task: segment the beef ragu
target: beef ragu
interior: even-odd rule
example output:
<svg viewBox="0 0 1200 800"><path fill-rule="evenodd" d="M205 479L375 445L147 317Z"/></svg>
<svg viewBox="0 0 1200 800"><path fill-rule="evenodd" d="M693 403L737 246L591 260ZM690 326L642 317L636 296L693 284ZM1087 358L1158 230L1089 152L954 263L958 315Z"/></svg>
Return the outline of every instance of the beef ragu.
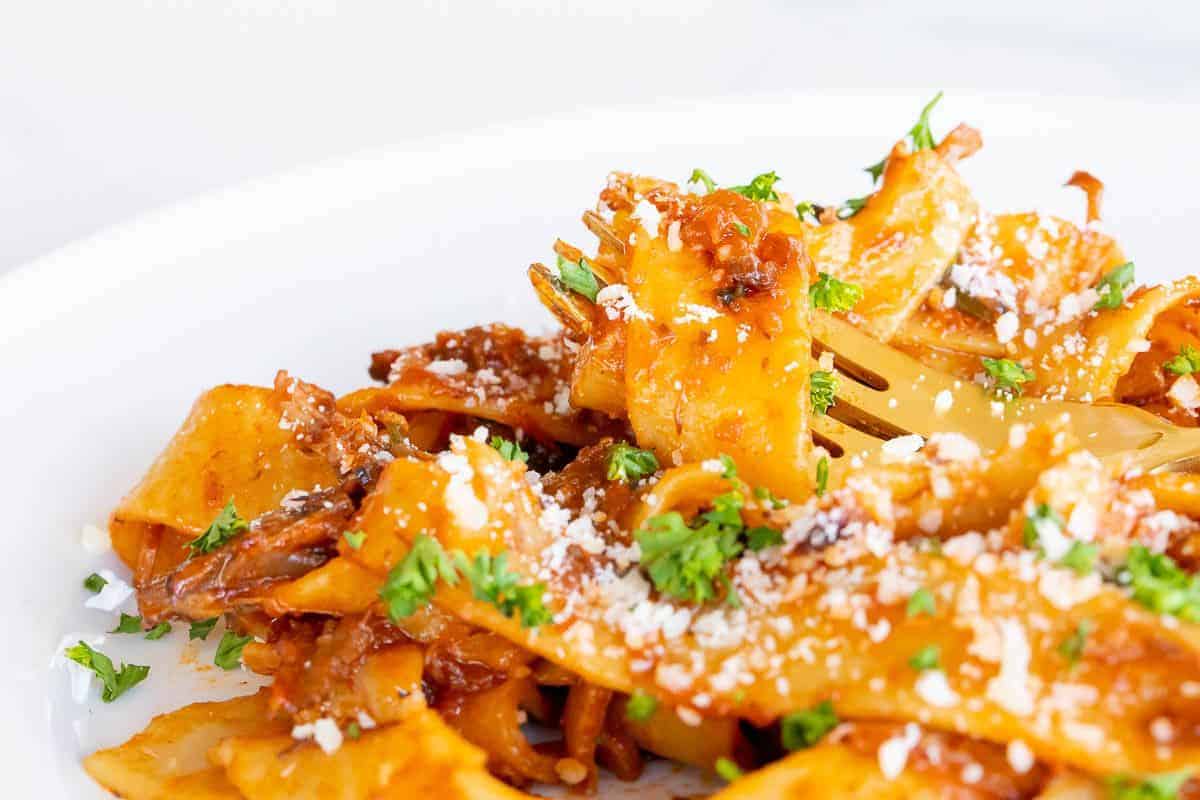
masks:
<svg viewBox="0 0 1200 800"><path fill-rule="evenodd" d="M832 314L967 384L982 382L999 408L1019 396L1136 404L1186 426L1200 420L1200 281L1134 289L1132 265L1099 224L1103 183L1081 172L1069 181L1088 195L1082 223L1031 212L993 214L981 209L956 168L982 146L981 134L964 124L938 143L930 129L931 102L911 131L873 167L869 195L822 206L788 195L774 171L724 188L699 169L688 183L614 173L583 220L598 242L591 251L558 240L555 266L532 265L531 285L563 329L537 338L501 323L439 333L428 343L371 354L368 386L340 395L281 372L270 387L220 386L204 394L157 461L111 516L111 543L132 572L141 620L125 614L118 629L163 636L164 622L216 643L215 666L248 669L268 679L260 693L164 714L126 744L89 755L84 765L100 784L126 798L521 798L555 784L587 796L611 781L640 782L647 761L662 758L711 774L716 798L1162 798L1195 796L1200 752L1200 492L1188 473L1145 473L1093 455L1062 420L1011 426L993 451L960 434L894 435L876 458L834 450L812 430L816 418L837 413L840 381L857 379L813 353L813 323ZM106 702L157 676L79 643L65 655L100 678Z"/></svg>

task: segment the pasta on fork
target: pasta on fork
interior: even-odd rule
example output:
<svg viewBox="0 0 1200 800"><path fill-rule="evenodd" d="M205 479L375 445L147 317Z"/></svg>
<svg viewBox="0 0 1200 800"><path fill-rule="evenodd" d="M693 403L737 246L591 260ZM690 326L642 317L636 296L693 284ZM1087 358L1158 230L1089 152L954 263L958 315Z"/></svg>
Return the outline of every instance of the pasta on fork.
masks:
<svg viewBox="0 0 1200 800"><path fill-rule="evenodd" d="M438 334L430 343L375 352L368 370L377 383L340 396L282 371L268 387L222 385L203 394L169 445L110 516L111 544L130 570L140 615L122 615L118 629L155 638L182 622L193 640L219 636L216 666L251 670L270 680L257 694L170 711L125 744L88 755L84 768L105 789L126 798L521 798L557 785L578 796L598 793L601 779L638 782L649 759L667 759L711 775L715 798L1184 798L1200 791L1200 492L1188 473L1140 471L1120 457L1097 458L1063 420L1010 425L998 450L956 433L896 437L868 464L816 431L814 421L836 413L842 375L814 347L814 315L834 315L929 366L988 389L999 407L1019 397L1135 404L1182 426L1200 426L1200 282L1134 288L1134 266L1100 224L1102 183L1084 172L1069 181L1088 196L1084 221L983 210L955 167L983 146L980 133L963 124L938 141L928 119L937 99L870 173L872 193L832 206L788 195L774 171L725 187L698 168L685 183L614 172L583 220L598 242L589 252L559 240L554 266L532 265L530 284L562 329L540 337L498 323ZM154 676L80 641L65 657L96 675L109 702ZM109 579L95 574L84 585L100 593Z"/></svg>

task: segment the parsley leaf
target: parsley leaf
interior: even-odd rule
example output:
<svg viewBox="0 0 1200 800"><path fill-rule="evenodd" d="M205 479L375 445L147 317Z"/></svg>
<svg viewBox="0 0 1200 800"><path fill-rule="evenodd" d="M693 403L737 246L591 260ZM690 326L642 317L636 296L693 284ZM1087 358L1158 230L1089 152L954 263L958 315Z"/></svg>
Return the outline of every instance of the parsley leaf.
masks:
<svg viewBox="0 0 1200 800"><path fill-rule="evenodd" d="M1037 506L1034 511L1026 516L1023 528L1023 543L1026 548L1034 548L1040 540L1042 531L1049 532L1046 528L1051 526L1055 531L1062 531L1064 523L1061 517L1050 505L1043 503Z"/></svg>
<svg viewBox="0 0 1200 800"><path fill-rule="evenodd" d="M722 453L718 455L718 459L721 463L723 468L721 475L722 479L730 480L737 477L737 469L735 461L726 454Z"/></svg>
<svg viewBox="0 0 1200 800"><path fill-rule="evenodd" d="M471 584L475 598L489 602L510 618L519 613L522 627L536 627L551 621L551 616L543 603L545 587L540 583L519 585L520 575L507 569L507 552L502 552L494 556L486 551L480 551L471 562L461 553L455 553L455 564Z"/></svg>
<svg viewBox="0 0 1200 800"><path fill-rule="evenodd" d="M206 640L218 621L218 616L213 618L191 622L189 629L189 640Z"/></svg>
<svg viewBox="0 0 1200 800"><path fill-rule="evenodd" d="M557 263L560 281L564 287L586 298L591 302L595 302L599 289L599 284L593 272L586 259L581 257L578 262L568 261L561 256L557 256Z"/></svg>
<svg viewBox="0 0 1200 800"><path fill-rule="evenodd" d="M733 761L727 757L722 756L717 759L714 765L714 770L718 776L728 782L733 782L743 777L744 773L742 769Z"/></svg>
<svg viewBox="0 0 1200 800"><path fill-rule="evenodd" d="M781 742L784 748L791 751L812 747L839 724L839 720L830 701L826 700L807 710L786 714L780 721Z"/></svg>
<svg viewBox="0 0 1200 800"><path fill-rule="evenodd" d="M1137 776L1121 775L1110 777L1106 782L1111 800L1176 800L1183 786L1192 776L1192 769L1185 769L1176 772Z"/></svg>
<svg viewBox="0 0 1200 800"><path fill-rule="evenodd" d="M359 739L361 736L361 726L356 722L352 721L347 725L346 732L346 737L352 741Z"/></svg>
<svg viewBox="0 0 1200 800"><path fill-rule="evenodd" d="M1165 362L1164 369L1177 375L1187 375L1200 371L1200 350L1186 344L1181 347L1180 354Z"/></svg>
<svg viewBox="0 0 1200 800"><path fill-rule="evenodd" d="M638 448L626 442L620 442L615 444L610 448L606 458L607 469L606 474L607 479L621 481L625 483L633 483L651 475L659 469L659 463L651 451Z"/></svg>
<svg viewBox="0 0 1200 800"><path fill-rule="evenodd" d="M1130 547L1126 563L1117 573L1117 583L1130 587L1134 601L1157 613L1171 615L1190 622L1200 621L1200 577L1189 575L1168 555L1153 553L1142 544L1135 544Z"/></svg>
<svg viewBox="0 0 1200 800"><path fill-rule="evenodd" d="M219 643L214 658L214 664L225 670L233 670L240 665L244 646L254 639L251 635L241 636L230 630L226 630Z"/></svg>
<svg viewBox="0 0 1200 800"><path fill-rule="evenodd" d="M858 285L841 281L824 272L820 272L817 282L812 285L809 290L810 305L814 308L824 309L833 312L841 312L850 310L863 298L863 289Z"/></svg>
<svg viewBox="0 0 1200 800"><path fill-rule="evenodd" d="M349 547L354 550L359 550L365 542L367 536L365 532L361 531L350 532L350 531L343 532L343 537Z"/></svg>
<svg viewBox="0 0 1200 800"><path fill-rule="evenodd" d="M717 596L714 582L723 572L724 565L742 550L738 540L739 529L708 519L698 528L688 527L679 513L673 511L648 519L647 527L634 534L642 553L641 563L657 589L670 596L700 604ZM723 511L708 512L718 518L727 518L732 509L727 503Z"/></svg>
<svg viewBox="0 0 1200 800"><path fill-rule="evenodd" d="M499 452L503 458L509 461L513 461L528 462L529 454L520 447L519 443L515 441L511 441L497 435L491 436L490 446Z"/></svg>
<svg viewBox="0 0 1200 800"><path fill-rule="evenodd" d="M703 170L699 168L694 168L687 182L688 184L699 183L703 184L707 193L711 193L717 190L717 185L713 179Z"/></svg>
<svg viewBox="0 0 1200 800"><path fill-rule="evenodd" d="M1133 282L1135 266L1133 262L1127 262L1104 275L1096 287L1101 297L1094 306L1095 310L1108 309L1115 309L1121 306L1125 298L1124 290Z"/></svg>
<svg viewBox="0 0 1200 800"><path fill-rule="evenodd" d="M923 108L917 121L908 133L914 151L936 148L936 144L930 126L930 115L936 105L942 98L944 93L940 90Z"/></svg>
<svg viewBox="0 0 1200 800"><path fill-rule="evenodd" d="M637 722L645 721L653 715L657 708L657 701L655 697L641 690L636 690L626 702L625 715L627 719Z"/></svg>
<svg viewBox="0 0 1200 800"><path fill-rule="evenodd" d="M735 221L733 224L736 230L744 237L750 237L751 231L749 227L743 223L739 221Z"/></svg>
<svg viewBox="0 0 1200 800"><path fill-rule="evenodd" d="M835 396L838 383L835 375L829 371L817 370L810 373L810 395L814 415L824 415L836 402Z"/></svg>
<svg viewBox="0 0 1200 800"><path fill-rule="evenodd" d="M425 534L420 534L415 538L409 551L402 560L392 567L379 594L387 606L389 616L395 621L408 617L427 604L434 593L436 581L440 577L452 586L458 583L458 576L450 559L436 540Z"/></svg>
<svg viewBox="0 0 1200 800"><path fill-rule="evenodd" d="M149 630L146 633L144 638L152 641L160 639L172 630L170 623L164 621L159 623Z"/></svg>
<svg viewBox="0 0 1200 800"><path fill-rule="evenodd" d="M864 169L864 170L870 174L873 183L879 181L886 167L888 159L886 156L876 163Z"/></svg>
<svg viewBox="0 0 1200 800"><path fill-rule="evenodd" d="M770 547L781 545L783 542L783 536L781 531L767 527L761 526L746 530L746 537L747 547L752 551L757 552Z"/></svg>
<svg viewBox="0 0 1200 800"><path fill-rule="evenodd" d="M924 587L920 587L911 595L907 602L906 609L906 616L910 618L923 614L933 616L936 612L936 604L935 599L931 591Z"/></svg>
<svg viewBox="0 0 1200 800"><path fill-rule="evenodd" d="M238 513L231 498L210 525L200 536L188 543L193 555L210 553L248 529L248 524Z"/></svg>
<svg viewBox="0 0 1200 800"><path fill-rule="evenodd" d="M776 497L769 488L760 486L753 490L754 496L759 500L770 505L772 509L780 509L788 506L789 503L787 499Z"/></svg>
<svg viewBox="0 0 1200 800"><path fill-rule="evenodd" d="M83 582L84 588L94 593L99 593L108 582L105 578L96 573L91 573Z"/></svg>
<svg viewBox="0 0 1200 800"><path fill-rule="evenodd" d="M918 651L910 658L908 663L914 670L921 671L937 669L939 665L940 650L937 645L929 645L922 648Z"/></svg>
<svg viewBox="0 0 1200 800"><path fill-rule="evenodd" d="M867 195L861 197L848 199L837 209L836 213L838 220L845 220L854 216L862 210L865 206L871 195Z"/></svg>
<svg viewBox="0 0 1200 800"><path fill-rule="evenodd" d="M728 187L730 190L752 200L763 201L778 201L779 197L773 186L780 179L774 171L755 176L748 185Z"/></svg>
<svg viewBox="0 0 1200 800"><path fill-rule="evenodd" d="M828 456L821 456L817 463L816 472L816 493L818 497L823 496L827 490L829 475L830 464Z"/></svg>
<svg viewBox="0 0 1200 800"><path fill-rule="evenodd" d="M137 616L121 613L119 622L116 628L108 632L111 633L142 633L142 620L140 616Z"/></svg>
<svg viewBox="0 0 1200 800"><path fill-rule="evenodd" d="M101 698L103 702L110 703L147 677L150 670L149 666L129 664L122 664L120 670L115 669L111 660L103 654L95 650L83 641L79 642L65 651L66 657L93 672L103 683Z"/></svg>
<svg viewBox="0 0 1200 800"><path fill-rule="evenodd" d="M1062 566L1071 569L1081 576L1086 576L1094 571L1098 553L1098 546L1080 541L1074 541L1059 562Z"/></svg>
<svg viewBox="0 0 1200 800"><path fill-rule="evenodd" d="M1087 639L1092 630L1092 623L1088 620L1081 620L1074 631L1059 644L1057 650L1073 667L1081 658L1086 647Z"/></svg>
<svg viewBox="0 0 1200 800"><path fill-rule="evenodd" d="M990 379L992 393L999 398L1009 401L1021 396L1024 390L1023 384L1033 380L1036 376L1034 372L1009 359L998 359L983 357L982 364Z"/></svg>

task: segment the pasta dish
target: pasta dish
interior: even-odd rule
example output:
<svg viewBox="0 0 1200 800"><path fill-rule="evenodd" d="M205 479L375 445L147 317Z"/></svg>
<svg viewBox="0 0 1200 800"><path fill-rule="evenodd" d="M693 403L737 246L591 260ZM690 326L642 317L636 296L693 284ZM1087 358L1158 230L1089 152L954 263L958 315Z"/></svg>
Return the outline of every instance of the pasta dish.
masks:
<svg viewBox="0 0 1200 800"><path fill-rule="evenodd" d="M561 326L540 336L498 323L438 333L431 342L371 354L368 386L340 395L282 371L269 386L221 385L202 394L171 441L98 532L129 570L89 574L81 591L89 605L116 613L104 637L70 642L61 654L84 698L114 703L158 676L120 657L122 636L216 644L213 667L264 676L258 693L162 714L126 743L87 756L84 769L118 797L271 800L286 798L521 798L548 790L594 796L602 778L636 783L650 760L665 759L710 775L717 798L1103 798L1151 800L1200 796L1200 594L1200 493L1188 472L1142 469L1121 453L1103 455L1062 417L1013 422L1003 416L1012 403L1055 401L1136 406L1182 427L1200 424L1200 280L1137 287L1132 264L1100 223L1103 183L1083 171L1068 180L1087 200L1081 220L981 209L956 167L982 147L981 134L964 123L940 138L930 129L935 97L900 141L867 171L868 195L824 206L790 194L774 171L731 186L699 168L681 182L614 172L583 219L596 244L553 243L554 263L529 268L531 288ZM876 364L841 364L813 342L821 320L836 320L990 398L997 447L954 430L920 436L875 422L872 448L851 450L823 432L830 421L847 420L848 393ZM958 398L947 389L928 403L932 429Z"/></svg>

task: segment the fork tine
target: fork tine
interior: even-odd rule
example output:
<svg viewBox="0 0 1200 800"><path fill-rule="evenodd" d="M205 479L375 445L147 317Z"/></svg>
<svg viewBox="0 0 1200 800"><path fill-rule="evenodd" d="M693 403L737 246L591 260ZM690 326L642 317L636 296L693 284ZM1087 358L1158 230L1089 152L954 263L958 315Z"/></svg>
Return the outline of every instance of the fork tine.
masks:
<svg viewBox="0 0 1200 800"><path fill-rule="evenodd" d="M575 294L563 291L556 284L552 274L544 264L533 263L528 270L528 276L542 304L577 338L586 338L592 330L592 307Z"/></svg>
<svg viewBox="0 0 1200 800"><path fill-rule="evenodd" d="M841 456L831 453L835 458L842 457L850 458L857 455L863 458L868 458L871 452L878 449L881 440L853 428L838 420L828 416L815 416L810 419L810 426L814 434L828 441L833 443L844 451Z"/></svg>
<svg viewBox="0 0 1200 800"><path fill-rule="evenodd" d="M595 211L590 210L583 212L582 221L590 232L620 255L624 257L626 250L626 244L617 234L615 230Z"/></svg>

